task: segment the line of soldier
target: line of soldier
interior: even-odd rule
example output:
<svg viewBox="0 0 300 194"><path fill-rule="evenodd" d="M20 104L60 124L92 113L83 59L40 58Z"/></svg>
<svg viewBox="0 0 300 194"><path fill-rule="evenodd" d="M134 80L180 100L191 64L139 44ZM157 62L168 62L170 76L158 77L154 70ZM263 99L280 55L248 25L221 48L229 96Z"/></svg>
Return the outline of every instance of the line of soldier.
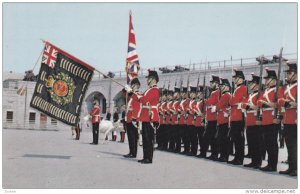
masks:
<svg viewBox="0 0 300 194"><path fill-rule="evenodd" d="M180 88L176 87L172 90L165 90L161 89L161 95L160 102L158 107L160 119L160 127L157 132L158 149L202 158L206 158L215 161L225 162L235 165L244 165L245 136L245 128L248 146L248 152L251 156L251 163L245 165L244 166L271 172L272 171L277 171L278 157L278 134L282 125L284 129L283 134L287 147L289 168L287 170L278 172L281 174L287 174L291 176L297 176L297 64L293 62L287 62L288 68L286 71L286 85L282 86L276 90L276 86L278 79L275 71L266 68L266 76L263 77L265 89L258 92L262 77L252 74L252 80L248 80L249 88L245 85L245 77L242 71L236 69L233 78L235 89L231 94L231 86L228 80L212 75L209 88L201 86L186 88L184 86L180 92ZM268 164L262 168L262 149L266 149L268 156ZM234 147L235 152L233 160L229 161L229 156L232 150L232 142ZM274 117L275 109L280 110L281 118ZM210 96L205 98L206 90L210 89ZM207 153L210 145L211 155L207 158ZM278 94L278 99L275 98L275 92ZM184 146L183 152L181 149L182 142ZM201 149L198 155L198 145Z"/></svg>

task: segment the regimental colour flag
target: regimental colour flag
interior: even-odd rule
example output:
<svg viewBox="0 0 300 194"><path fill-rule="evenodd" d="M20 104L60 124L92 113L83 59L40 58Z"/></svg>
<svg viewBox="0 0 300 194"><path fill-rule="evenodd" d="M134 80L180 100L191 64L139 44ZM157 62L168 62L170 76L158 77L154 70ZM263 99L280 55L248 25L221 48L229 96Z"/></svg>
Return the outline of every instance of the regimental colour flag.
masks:
<svg viewBox="0 0 300 194"><path fill-rule="evenodd" d="M126 67L125 69L127 73L127 83L131 83L130 82L133 78L137 77L140 67L139 60L136 49L136 44L135 35L132 23L132 15L130 10L129 19L129 33L128 46L128 50L126 62Z"/></svg>
<svg viewBox="0 0 300 194"><path fill-rule="evenodd" d="M79 121L82 103L90 82L93 76L94 68L89 65L66 52L46 41L42 59L41 66L33 96L31 100L30 106L48 115L49 116L72 126L76 126Z"/></svg>

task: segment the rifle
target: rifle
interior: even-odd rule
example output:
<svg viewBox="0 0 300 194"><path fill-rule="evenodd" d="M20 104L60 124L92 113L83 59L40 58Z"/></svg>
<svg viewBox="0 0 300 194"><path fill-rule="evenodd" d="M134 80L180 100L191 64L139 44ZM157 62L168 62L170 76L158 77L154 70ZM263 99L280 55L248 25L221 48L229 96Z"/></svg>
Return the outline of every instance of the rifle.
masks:
<svg viewBox="0 0 300 194"><path fill-rule="evenodd" d="M201 111L203 114L204 110L204 105L206 97L207 90L206 85L206 64L205 62L205 67L203 79L203 89L202 104Z"/></svg>
<svg viewBox="0 0 300 194"><path fill-rule="evenodd" d="M280 84L280 76L281 72L282 60L282 55L283 47L281 47L279 57L279 63L278 72L277 76L278 75L277 79L276 88L275 92L274 103L277 103L278 99L278 91ZM274 119L280 118L280 115L277 114L280 114L278 110L278 109L277 105L276 108L274 110Z"/></svg>
<svg viewBox="0 0 300 194"><path fill-rule="evenodd" d="M198 77L197 81L197 85L195 86L197 86L196 91L197 92L199 91L198 87L199 89L200 76L200 71Z"/></svg>
<svg viewBox="0 0 300 194"><path fill-rule="evenodd" d="M257 99L260 97L262 89L263 89L262 81L263 67L263 62L262 58L263 60L263 55L259 57L260 73L259 78L260 76L260 79L258 91ZM256 117L258 121L261 121L260 109L258 107L257 112L257 113Z"/></svg>
<svg viewBox="0 0 300 194"><path fill-rule="evenodd" d="M235 85L233 79L233 78L232 76L231 78L232 86L231 91L231 95L235 94L234 93L235 87L234 88ZM231 63L232 71L232 75L233 77L233 68L232 59L232 55L231 57Z"/></svg>
<svg viewBox="0 0 300 194"><path fill-rule="evenodd" d="M189 72L187 82L187 99L189 96L189 86L190 74L191 70L190 69L191 65L189 65Z"/></svg>
<svg viewBox="0 0 300 194"><path fill-rule="evenodd" d="M282 63L282 55L283 47L281 47L279 57L279 61L278 74L275 93L274 99L274 103L277 103L278 99L278 91L280 84L281 81L280 80L281 71ZM284 138L283 131L280 124L277 125L279 133L279 138L280 148L284 148ZM274 119L281 119L280 110L279 112L277 105L276 108L274 110Z"/></svg>

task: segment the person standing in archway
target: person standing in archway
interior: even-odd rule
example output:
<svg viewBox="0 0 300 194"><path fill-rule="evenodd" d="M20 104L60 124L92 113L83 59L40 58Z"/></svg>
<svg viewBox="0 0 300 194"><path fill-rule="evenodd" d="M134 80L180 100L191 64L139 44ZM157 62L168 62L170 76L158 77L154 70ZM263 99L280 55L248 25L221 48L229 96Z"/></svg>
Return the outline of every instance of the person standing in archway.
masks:
<svg viewBox="0 0 300 194"><path fill-rule="evenodd" d="M100 115L100 109L99 102L95 99L94 98L93 104L94 106L91 112L90 113L91 119L92 117L93 134L93 142L89 144L96 145L98 144L99 134Z"/></svg>
<svg viewBox="0 0 300 194"><path fill-rule="evenodd" d="M105 120L110 120L111 118L110 108L106 108L106 113ZM106 136L105 140L108 140L108 136ZM113 131L112 133L112 138L113 136Z"/></svg>

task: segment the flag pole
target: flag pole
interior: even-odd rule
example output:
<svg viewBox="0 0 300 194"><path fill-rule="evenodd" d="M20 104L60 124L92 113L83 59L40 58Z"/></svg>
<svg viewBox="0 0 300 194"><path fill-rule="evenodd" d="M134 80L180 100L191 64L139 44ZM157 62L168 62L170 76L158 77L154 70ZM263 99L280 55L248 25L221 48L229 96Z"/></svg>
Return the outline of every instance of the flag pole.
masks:
<svg viewBox="0 0 300 194"><path fill-rule="evenodd" d="M128 63L127 58L125 64L126 76L126 80L127 84L131 84L128 82L128 71L127 67ZM126 95L125 104L126 112L127 114L128 99L128 93L126 90ZM131 20L131 18L130 18L132 14L131 10L129 10L129 17L130 19L128 20ZM129 26L130 24L131 21L129 21ZM130 29L130 26L129 27Z"/></svg>
<svg viewBox="0 0 300 194"><path fill-rule="evenodd" d="M115 83L122 87L125 87L125 85L124 85L112 78L106 75L100 71L95 68L94 71L95 71L103 75L103 76L108 78Z"/></svg>

